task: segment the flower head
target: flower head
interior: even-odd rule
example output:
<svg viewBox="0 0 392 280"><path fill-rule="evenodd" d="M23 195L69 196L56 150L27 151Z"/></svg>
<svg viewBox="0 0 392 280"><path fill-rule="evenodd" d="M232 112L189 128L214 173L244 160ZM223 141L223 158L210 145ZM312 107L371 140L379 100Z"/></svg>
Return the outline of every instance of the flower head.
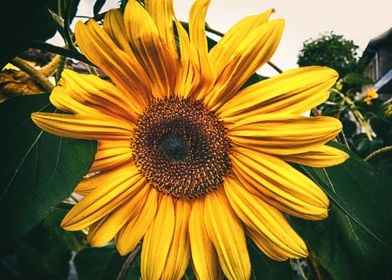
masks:
<svg viewBox="0 0 392 280"><path fill-rule="evenodd" d="M323 67L307 67L290 70L279 75L243 88L244 84L256 70L270 59L278 44L283 30L283 20L268 20L273 10L245 18L230 29L212 49L208 51L205 32L205 17L209 0L197 0L191 8L188 33L174 15L172 0L146 0L143 7L135 0L129 0L123 15L119 10L108 11L101 26L93 20L76 25L77 43L86 56L106 73L111 82L96 77L65 70L61 81L51 94L51 102L67 114L34 113L32 118L37 125L48 132L67 137L97 140L98 148L91 171L99 174L83 179L74 190L85 197L71 209L62 222L63 229L74 230L89 228L88 241L93 246L100 246L114 238L119 252L124 255L133 250L142 239L141 270L143 279L181 279L191 259L197 279L218 279L222 272L228 279L248 279L250 275L250 264L246 242L246 235L268 256L276 261L307 256L307 246L288 223L283 213L306 219L317 220L328 216L329 199L316 184L291 166L289 162L318 167L331 166L346 160L347 154L324 144L340 133L342 123L331 117L305 117L302 113L328 99L328 90L338 77L336 71Z"/></svg>
<svg viewBox="0 0 392 280"><path fill-rule="evenodd" d="M372 104L372 100L376 99L377 97L378 99L378 94L376 90L372 87L367 87L366 90L366 95L364 99L363 100L367 105L371 105Z"/></svg>

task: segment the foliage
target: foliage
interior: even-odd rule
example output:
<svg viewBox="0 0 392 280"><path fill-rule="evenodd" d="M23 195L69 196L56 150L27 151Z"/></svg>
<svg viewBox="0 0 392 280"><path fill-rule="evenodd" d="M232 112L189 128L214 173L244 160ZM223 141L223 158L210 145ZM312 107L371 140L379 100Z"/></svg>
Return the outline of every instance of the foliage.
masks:
<svg viewBox="0 0 392 280"><path fill-rule="evenodd" d="M53 111L54 109L49 103L48 94L41 94L19 97L0 104L0 127L2 134L0 149L0 159L8 159L7 164L3 166L0 179L0 216L2 223L1 240L0 249L7 249L24 234L48 215L52 208L70 195L74 187L82 177L86 174L95 154L95 145L91 142L56 137L46 133L33 124L30 118L31 113L35 111Z"/></svg>
<svg viewBox="0 0 392 280"><path fill-rule="evenodd" d="M268 259L249 239L248 244L252 265L252 279L392 279L391 271L388 266L392 248L392 212L389 206L392 199L392 166L390 152L386 148L392 145L392 103L380 101L372 89L373 82L360 74L362 66L357 54L358 46L339 35L328 33L319 39L306 41L297 61L301 65L315 64L331 66L340 72L341 78L331 91L330 100L312 110L312 115L326 115L338 117L344 123L344 133L338 138L343 145L331 144L350 153L351 158L340 166L325 168L296 167L318 183L330 197L331 207L329 218L319 222L308 222L291 218L290 222L307 242L311 254L306 259L277 262ZM56 110L49 104L48 93L11 98L0 104L0 128L2 132L0 154L2 169L0 177L0 213L1 221L0 258L0 279L69 279L76 276L80 279L139 279L140 246L128 256L120 256L112 243L100 248L91 248L87 245L85 232L64 232L58 224L73 204L72 190L89 169L95 153L95 143L90 141L80 141L48 135L33 125L30 119L31 112ZM47 92L51 89L41 85L38 81L53 78L56 82L65 65L71 62L69 58L76 58L80 61L78 67L93 73L98 71L76 48L71 26L79 0L55 1L34 0L23 6L23 0L15 0L10 10L2 10L1 18L12 21L6 36L5 52L0 51L0 65L4 65L29 46L52 52L53 70L42 76L38 69L18 75L29 78L29 83L37 83L38 93ZM64 39L65 47L52 46L44 43L56 29ZM94 6L94 16L99 18L105 0L96 0ZM265 78L255 74L245 85L252 84ZM196 279L189 268L184 279ZM20 14L18 25L13 21L17 10ZM217 43L209 39L209 47ZM126 1L121 0L122 8Z"/></svg>
<svg viewBox="0 0 392 280"><path fill-rule="evenodd" d="M392 134L392 114L388 111L392 103L392 99L384 101L379 100L378 95L372 86L373 81L357 73L349 73L332 88L328 101L320 105L311 112L315 115L323 115L332 116L340 119L343 124L343 132L340 136L340 140L348 146L360 156L367 159L378 169L392 175L392 160L391 156ZM386 151L381 154L377 151Z"/></svg>
<svg viewBox="0 0 392 280"><path fill-rule="evenodd" d="M392 160L390 156L392 152L389 147L392 145L392 113L388 111L391 107L392 99L381 101L373 87L374 81L367 77L363 76L364 61L358 57L358 47L353 41L345 39L342 35L337 35L332 32L323 35L319 38L315 39L310 39L304 42L304 46L298 56L298 64L301 66L312 65L323 65L331 67L337 70L340 74L340 78L331 91L328 101L320 105L311 111L313 115L321 115L332 116L340 119L343 124L343 132L340 136L340 140L348 146L359 155L364 158L369 157L369 161L377 168L392 175ZM381 149L385 149L383 153L377 153Z"/></svg>
<svg viewBox="0 0 392 280"><path fill-rule="evenodd" d="M314 38L309 39L303 43L303 46L298 55L297 65L302 66L306 66L313 65L328 66L338 71L341 77L343 77L351 72L356 72L361 73L363 65L359 62L360 60L358 50L359 47L351 40L347 40L341 35L335 34L332 32L322 34L319 38L313 39Z"/></svg>

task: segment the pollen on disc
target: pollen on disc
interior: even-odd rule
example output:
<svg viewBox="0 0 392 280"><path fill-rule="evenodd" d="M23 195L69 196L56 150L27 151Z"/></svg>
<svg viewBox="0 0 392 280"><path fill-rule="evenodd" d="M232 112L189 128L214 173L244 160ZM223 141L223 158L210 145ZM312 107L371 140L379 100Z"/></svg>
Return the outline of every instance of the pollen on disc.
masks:
<svg viewBox="0 0 392 280"><path fill-rule="evenodd" d="M189 199L200 197L216 189L222 185L224 177L230 172L231 166L229 155L231 144L222 121L206 109L201 102L190 99L167 98L156 100L147 108L139 118L131 140L131 144L134 159L141 172L151 184L157 190L178 199L184 198Z"/></svg>

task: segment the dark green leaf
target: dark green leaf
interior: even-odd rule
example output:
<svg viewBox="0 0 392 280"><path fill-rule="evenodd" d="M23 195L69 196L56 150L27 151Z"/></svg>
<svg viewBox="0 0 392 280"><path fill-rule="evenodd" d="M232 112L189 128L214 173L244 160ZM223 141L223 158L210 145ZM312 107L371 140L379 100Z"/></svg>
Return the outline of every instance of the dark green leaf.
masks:
<svg viewBox="0 0 392 280"><path fill-rule="evenodd" d="M65 231L60 228L60 222L67 212L56 208L44 221L36 226L19 241L14 254L9 255L1 260L5 274L0 270L0 279L66 279L70 271L70 262L72 255L72 250L79 248L74 244L82 244L85 237L81 232L69 232Z"/></svg>
<svg viewBox="0 0 392 280"><path fill-rule="evenodd" d="M69 22L73 22L72 21L76 15L80 1L81 0L66 0L65 2L67 14L68 20Z"/></svg>
<svg viewBox="0 0 392 280"><path fill-rule="evenodd" d="M32 123L30 115L36 111L55 111L49 103L47 93L42 95L24 96L13 99L0 105L0 128L2 132L0 151L0 157L2 161L2 171L0 177L0 218L2 222L2 235L0 247L3 249L19 238L46 217L51 209L72 193L73 188L88 171L95 153L95 143L90 141L82 141L54 136L44 132Z"/></svg>
<svg viewBox="0 0 392 280"><path fill-rule="evenodd" d="M392 178L385 174L379 173L371 166L354 154L350 153L351 158L341 165L328 168L318 168L301 167L305 174L318 183L328 195L332 202L330 216L327 220L319 222L312 222L298 221L294 223L301 234L308 243L311 250L315 252L320 263L331 275L335 279L389 279L392 275L389 266L392 249L392 211L390 205L392 198Z"/></svg>
<svg viewBox="0 0 392 280"><path fill-rule="evenodd" d="M80 231L67 231L63 230L60 226L61 222L64 217L69 211L58 207L56 207L45 220L41 223L44 228L50 233L50 237L57 240L55 241L60 244L64 247L75 252L78 252L83 249L87 246L86 242L86 238L85 234Z"/></svg>
<svg viewBox="0 0 392 280"><path fill-rule="evenodd" d="M281 262L272 260L263 254L256 246L252 241L249 241L248 249L249 251L252 267L252 279L277 280L281 279L283 280L292 279L293 275L293 272L290 265L289 261Z"/></svg>
<svg viewBox="0 0 392 280"><path fill-rule="evenodd" d="M351 139L354 134L355 132L356 134L357 128L356 123L352 121L347 119L346 119L341 120L341 121L343 125L344 134Z"/></svg>
<svg viewBox="0 0 392 280"><path fill-rule="evenodd" d="M97 280L116 279L119 274L124 263L126 258L119 255L113 243L108 245L103 247L97 248L88 248L83 250L77 254L74 260L79 279L82 280Z"/></svg>
<svg viewBox="0 0 392 280"><path fill-rule="evenodd" d="M98 15L106 1L107 0L96 0L95 5L94 3L93 10L94 16Z"/></svg>
<svg viewBox="0 0 392 280"><path fill-rule="evenodd" d="M20 53L28 47L26 43L27 40L39 40L44 41L55 35L56 27L48 10L47 7L49 0L33 0L29 1L25 0L15 0L13 1L8 1L6 6L2 7L0 10L0 25L3 27L2 32L0 48L0 69L12 58Z"/></svg>
<svg viewBox="0 0 392 280"><path fill-rule="evenodd" d="M392 150L385 150L381 153L379 149L378 151L374 153L368 161L374 168L380 172L388 173L391 177L392 175Z"/></svg>

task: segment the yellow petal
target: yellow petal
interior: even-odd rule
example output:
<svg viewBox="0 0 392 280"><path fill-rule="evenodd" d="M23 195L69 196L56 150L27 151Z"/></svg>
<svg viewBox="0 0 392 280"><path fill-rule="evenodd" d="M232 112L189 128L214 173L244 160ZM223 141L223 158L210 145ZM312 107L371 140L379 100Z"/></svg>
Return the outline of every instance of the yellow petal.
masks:
<svg viewBox="0 0 392 280"><path fill-rule="evenodd" d="M104 30L118 47L132 57L134 57L134 54L127 39L124 23L123 17L121 11L118 9L113 9L106 12L103 22L103 28Z"/></svg>
<svg viewBox="0 0 392 280"><path fill-rule="evenodd" d="M164 269L172 241L174 236L175 222L175 212L172 197L167 195L161 195L161 198L156 216L145 234L142 247L141 258L141 271L142 279L149 279L154 280L160 278Z"/></svg>
<svg viewBox="0 0 392 280"><path fill-rule="evenodd" d="M309 117L293 115L275 114L267 114L265 115L256 115L238 122L232 125L228 126L228 135L233 142L240 146L249 147L268 154L287 155L301 153L317 148L329 141L335 138L342 128L341 122L337 119L323 116L317 117Z"/></svg>
<svg viewBox="0 0 392 280"><path fill-rule="evenodd" d="M95 116L100 116L101 118L105 118L105 110L103 111L78 101L74 98L72 96L65 88L58 86L52 89L52 91L50 96L50 100L53 105L58 109L65 112L73 113L88 116L94 115Z"/></svg>
<svg viewBox="0 0 392 280"><path fill-rule="evenodd" d="M306 245L291 227L281 212L266 203L262 200L254 196L243 188L235 178L225 177L224 188L231 205L236 213L247 227L254 233L254 237L261 238L268 250L263 250L267 255L271 251L274 253L268 256L274 258L276 255L280 257L276 260L282 260L292 258L306 257L307 253ZM257 244L261 242L256 242Z"/></svg>
<svg viewBox="0 0 392 280"><path fill-rule="evenodd" d="M190 247L188 235L188 225L190 213L190 206L188 201L184 200L176 200L175 203L175 226L173 238L167 258L165 266L162 274L161 279L182 279L188 265L190 253Z"/></svg>
<svg viewBox="0 0 392 280"><path fill-rule="evenodd" d="M144 69L148 74L151 84L153 97L158 98L168 97L171 94L174 87L175 79L177 72L178 63L176 59L177 57L177 53L162 42L162 39L159 34L159 31L153 19L143 7L135 0L132 0L127 3L124 15L125 28L130 42L140 62Z"/></svg>
<svg viewBox="0 0 392 280"><path fill-rule="evenodd" d="M195 98L200 92L196 89L201 85L200 80L200 70L198 66L197 50L196 50L194 45L190 43L189 37L187 32L179 21L175 18L175 23L178 35L180 54L180 60L181 64L178 71L174 93L179 97L185 98L190 97Z"/></svg>
<svg viewBox="0 0 392 280"><path fill-rule="evenodd" d="M134 56L130 55L119 48L102 28L93 20L89 20L86 24L78 22L75 27L75 33L77 42L79 47L89 60L102 69L121 90L126 93L133 93L137 94L134 98L138 98L138 102L143 107L147 105L149 100L150 87L150 81L145 70L141 66Z"/></svg>
<svg viewBox="0 0 392 280"><path fill-rule="evenodd" d="M130 165L131 163L130 159L125 161L114 162L110 165L101 166L104 167L108 167L99 169L99 172L95 174L90 174L97 172L94 167L95 161L90 169L89 175L82 179L76 187L74 191L79 194L85 196L88 194L98 186L104 185L110 181L117 171L116 169L111 169L114 167L119 167L124 164ZM111 143L121 142L123 141L98 141L98 150L96 156L100 156L100 150L101 148L105 154L107 145L109 149ZM113 161L119 158L119 156L115 154ZM107 163L112 158L108 157Z"/></svg>
<svg viewBox="0 0 392 280"><path fill-rule="evenodd" d="M251 85L242 90L235 96L221 107L217 114L222 119L227 122L235 122L242 119L261 114L272 113L300 114L326 101L329 95L328 90L336 81L338 77L337 72L332 69L326 67L310 66L289 70L276 76Z"/></svg>
<svg viewBox="0 0 392 280"><path fill-rule="evenodd" d="M280 210L294 216L311 220L325 219L328 215L329 200L323 191L312 181L304 175L280 159L248 149L237 148L231 158L233 165L233 171L236 176L244 187L254 194Z"/></svg>
<svg viewBox="0 0 392 280"><path fill-rule="evenodd" d="M127 162L131 160L132 152L130 148L129 140L110 141L100 140L97 144L97 150L94 161L90 169L90 173L98 172L109 169L114 168Z"/></svg>
<svg viewBox="0 0 392 280"><path fill-rule="evenodd" d="M280 250L277 250L277 247L269 245L270 241L262 234L258 231L255 231L251 229L246 227L246 234L263 253L270 258L277 261L283 261L287 260L287 258L284 253L283 255Z"/></svg>
<svg viewBox="0 0 392 280"><path fill-rule="evenodd" d="M260 68L264 63L268 62L277 47L283 32L284 24L284 20L275 20L261 25L254 30L241 42L240 41L238 47L235 52L233 52L232 57L228 60L226 65L219 74L216 84L211 92L206 98L206 105L210 110L215 111L229 100L236 94L240 88L258 68Z"/></svg>
<svg viewBox="0 0 392 280"><path fill-rule="evenodd" d="M101 172L103 173L96 174L93 176L83 178L75 188L74 192L80 195L85 196L92 192L96 187L100 184L101 180L105 180L108 177L104 175L107 172Z"/></svg>
<svg viewBox="0 0 392 280"><path fill-rule="evenodd" d="M286 161L305 165L315 167L327 167L337 165L342 163L349 157L348 154L338 149L324 145L318 148L313 149L303 153L288 155L281 155L280 158Z"/></svg>
<svg viewBox="0 0 392 280"><path fill-rule="evenodd" d="M102 184L98 186L71 209L64 218L61 224L62 227L67 230L74 231L83 229L94 223L115 210L119 206L132 196L139 192L141 188L145 187L146 183L145 179L139 172L136 166L132 164L129 164L115 170L107 173L105 180L102 180Z"/></svg>
<svg viewBox="0 0 392 280"><path fill-rule="evenodd" d="M158 193L155 189L148 186L150 190L144 205L140 212L140 214L133 218L121 229L116 238L116 245L118 250L121 255L125 255L134 250L137 245L144 235L153 220L154 220L158 205Z"/></svg>
<svg viewBox="0 0 392 280"><path fill-rule="evenodd" d="M203 99L206 94L211 90L215 82L216 72L208 57L208 47L205 29L206 22L205 21L207 10L211 0L196 0L192 6L189 15L189 27L190 41L193 48L196 52L192 57L192 61L196 64L196 75L200 76L199 86L193 92L194 97L197 99Z"/></svg>
<svg viewBox="0 0 392 280"><path fill-rule="evenodd" d="M217 252L220 264L225 275L230 279L250 279L250 263L243 226L242 225L239 219L235 214L226 198L224 191L221 189L207 195L205 199L205 207L204 216L206 231Z"/></svg>
<svg viewBox="0 0 392 280"><path fill-rule="evenodd" d="M142 114L142 109L137 100L131 94L123 93L119 89L109 82L101 79L94 75L80 74L71 70L65 69L62 74L62 78L58 87L55 87L50 97L51 102L58 108L67 111L82 114L89 114L83 111L77 110L71 101L79 103L90 110L102 115L110 115L116 117L121 117L125 120L130 121L136 121L138 114Z"/></svg>
<svg viewBox="0 0 392 280"><path fill-rule="evenodd" d="M246 17L241 20L228 30L222 38L209 52L209 57L211 62L216 68L218 73L222 71L224 67L228 62L240 43L241 42L246 39L246 38L254 29L267 22L270 16L274 12L273 8L258 15L254 15Z"/></svg>
<svg viewBox="0 0 392 280"><path fill-rule="evenodd" d="M192 6L190 11L189 18L189 31L191 42L195 45L201 59L203 59L202 63L208 63L208 47L205 30L205 23L206 25L205 19L209 4L210 4L210 0L196 0Z"/></svg>
<svg viewBox="0 0 392 280"><path fill-rule="evenodd" d="M192 260L195 275L197 279L201 280L208 279L212 280L219 279L220 275L218 259L215 251L206 231L204 219L204 210L205 204L203 199L197 199L192 205L192 210L189 221L189 235L191 248Z"/></svg>
<svg viewBox="0 0 392 280"><path fill-rule="evenodd" d="M129 199L110 214L97 223L94 227L90 229L88 233L87 238L89 244L94 247L98 247L103 245L112 240L117 233L126 223L130 219L137 215L144 203L148 194L149 188L145 187L139 190L134 196L129 197Z"/></svg>
<svg viewBox="0 0 392 280"><path fill-rule="evenodd" d="M144 0L145 8L151 16L154 21L155 21L158 31L162 38L165 43L173 53L177 54L177 49L173 29L173 13L174 15L173 6L173 0L158 1L150 0Z"/></svg>
<svg viewBox="0 0 392 280"><path fill-rule="evenodd" d="M46 113L33 113L32 118L33 122L42 129L55 135L79 139L96 140L100 139L107 140L122 140L129 139L133 124L124 122L119 119L109 119L109 116L105 119L100 119L93 117L89 117L81 115L58 114Z"/></svg>

